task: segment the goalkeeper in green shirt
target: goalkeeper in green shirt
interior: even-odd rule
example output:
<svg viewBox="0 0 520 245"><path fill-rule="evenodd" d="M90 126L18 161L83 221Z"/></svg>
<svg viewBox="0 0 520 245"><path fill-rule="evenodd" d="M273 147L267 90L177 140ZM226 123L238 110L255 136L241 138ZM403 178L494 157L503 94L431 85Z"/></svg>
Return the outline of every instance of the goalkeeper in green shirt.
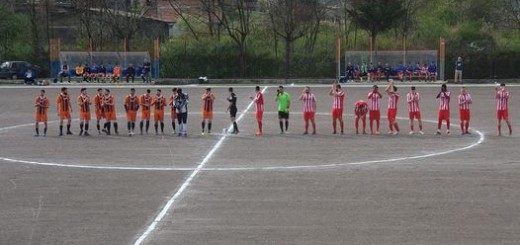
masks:
<svg viewBox="0 0 520 245"><path fill-rule="evenodd" d="M277 90L277 94L275 98L275 100L278 104L278 114L279 122L281 133L282 135L284 132L284 121L285 123L285 132L288 132L289 120L290 96L287 92L284 91L284 87L283 86L279 86Z"/></svg>

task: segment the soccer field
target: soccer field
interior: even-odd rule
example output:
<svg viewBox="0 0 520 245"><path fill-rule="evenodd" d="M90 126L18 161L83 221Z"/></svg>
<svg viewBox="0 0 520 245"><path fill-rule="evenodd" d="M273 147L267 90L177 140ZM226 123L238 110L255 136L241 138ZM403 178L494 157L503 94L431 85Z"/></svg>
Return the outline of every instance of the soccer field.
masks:
<svg viewBox="0 0 520 245"><path fill-rule="evenodd" d="M503 123L504 136L497 136L495 110L494 85L466 85L473 99L470 127L472 135L460 135L456 97L461 86L447 85L452 92L451 109L451 134L435 135L438 102L435 98L440 88L439 84L416 85L420 96L425 135L409 135L406 100L409 84L397 82L400 94L398 122L402 132L398 135L387 135L388 125L386 114L387 96L383 93L381 135L356 135L353 128L353 103L360 99L366 99L372 84L345 85L345 135L331 134L331 115L332 97L328 95L329 86L310 86L317 98L317 135L303 135L302 105L298 99L303 86L286 86L292 98L289 133L280 136L274 98L277 86L265 85L264 136L256 137L255 109L248 97L254 95L254 86L236 86L240 135L221 134L230 124L227 108L227 87L212 87L216 97L212 136L200 135L201 100L205 86L183 86L190 98L187 138L173 136L169 114L165 116L166 135L155 136L152 126L148 135L127 136L123 100L131 87L126 85L111 87L116 99L120 135L99 135L92 120L88 137L78 137L77 106L73 105L73 136L59 137L55 98L60 86L44 87L51 102L48 136L34 138L34 99L39 93L39 87L13 86L0 87L0 244L266 244L483 244L520 244L520 161L516 146L519 141L520 120L518 111L520 87L507 85L511 94L509 115L513 125L513 136L507 135L507 126ZM79 93L79 85L70 85L69 92L74 100ZM170 96L171 86L161 86L164 95ZM136 85L137 94L143 94L147 87ZM89 94L92 98L97 87L88 86Z"/></svg>

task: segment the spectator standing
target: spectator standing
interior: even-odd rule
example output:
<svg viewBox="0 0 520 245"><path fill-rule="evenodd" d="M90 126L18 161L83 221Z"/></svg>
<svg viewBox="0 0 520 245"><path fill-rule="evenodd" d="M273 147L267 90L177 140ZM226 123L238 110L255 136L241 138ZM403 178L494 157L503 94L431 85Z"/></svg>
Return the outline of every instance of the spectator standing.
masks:
<svg viewBox="0 0 520 245"><path fill-rule="evenodd" d="M146 59L144 59L143 66L143 73L142 75L143 83L150 83L151 81L151 63Z"/></svg>
<svg viewBox="0 0 520 245"><path fill-rule="evenodd" d="M455 71L454 82L456 83L461 82L462 84L462 75L463 65L464 67L463 61L461 57L458 57L455 63Z"/></svg>

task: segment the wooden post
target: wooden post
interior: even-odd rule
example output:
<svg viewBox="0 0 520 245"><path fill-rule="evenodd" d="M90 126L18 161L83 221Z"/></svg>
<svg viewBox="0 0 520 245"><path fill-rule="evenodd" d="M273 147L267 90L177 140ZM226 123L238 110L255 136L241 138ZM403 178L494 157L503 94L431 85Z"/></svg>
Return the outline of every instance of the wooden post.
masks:
<svg viewBox="0 0 520 245"><path fill-rule="evenodd" d="M60 57L59 57L61 50L61 39L57 38L59 39L50 39L49 42L49 55L50 65L49 69L51 78L52 77L56 77L59 71L60 61Z"/></svg>
<svg viewBox="0 0 520 245"><path fill-rule="evenodd" d="M155 79L158 79L160 74L160 61L159 63L160 55L160 43L158 38L155 38L153 41L153 51L152 62L153 68L152 66L153 72L152 74Z"/></svg>
<svg viewBox="0 0 520 245"><path fill-rule="evenodd" d="M337 72L337 79L339 82L339 80L341 76L341 39L339 38L337 38L336 45L336 54Z"/></svg>
<svg viewBox="0 0 520 245"><path fill-rule="evenodd" d="M443 81L445 81L445 56L446 48L445 39L442 37L440 37L439 42L440 42L439 53L439 71L440 79Z"/></svg>

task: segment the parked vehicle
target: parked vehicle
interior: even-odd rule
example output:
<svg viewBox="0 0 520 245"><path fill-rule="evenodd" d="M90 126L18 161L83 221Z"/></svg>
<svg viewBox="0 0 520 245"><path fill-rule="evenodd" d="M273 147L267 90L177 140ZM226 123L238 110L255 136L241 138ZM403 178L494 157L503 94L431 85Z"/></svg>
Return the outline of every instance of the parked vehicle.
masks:
<svg viewBox="0 0 520 245"><path fill-rule="evenodd" d="M40 70L40 67L25 61L5 61L7 62L3 62L0 66L0 78L17 80L19 79L23 79L25 73L29 68L33 70L37 76Z"/></svg>

